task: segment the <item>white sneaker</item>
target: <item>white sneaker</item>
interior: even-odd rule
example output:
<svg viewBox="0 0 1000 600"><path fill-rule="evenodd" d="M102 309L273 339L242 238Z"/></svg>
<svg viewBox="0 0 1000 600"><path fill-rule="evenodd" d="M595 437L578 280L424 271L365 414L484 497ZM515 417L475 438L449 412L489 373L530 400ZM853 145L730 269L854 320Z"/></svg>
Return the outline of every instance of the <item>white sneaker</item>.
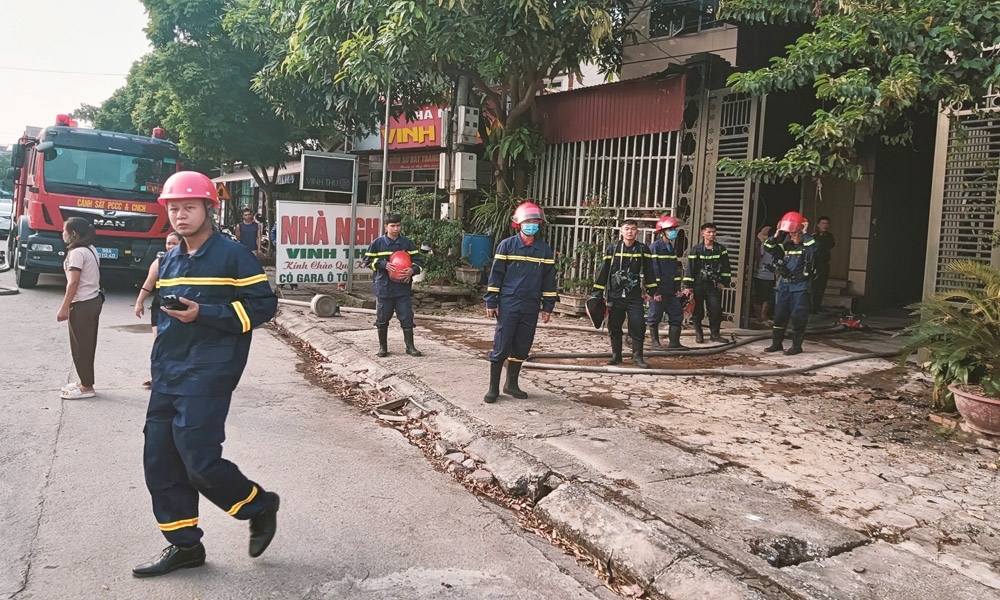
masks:
<svg viewBox="0 0 1000 600"><path fill-rule="evenodd" d="M96 391L84 391L74 385L74 390L63 390L60 396L61 399L76 400L96 397Z"/></svg>

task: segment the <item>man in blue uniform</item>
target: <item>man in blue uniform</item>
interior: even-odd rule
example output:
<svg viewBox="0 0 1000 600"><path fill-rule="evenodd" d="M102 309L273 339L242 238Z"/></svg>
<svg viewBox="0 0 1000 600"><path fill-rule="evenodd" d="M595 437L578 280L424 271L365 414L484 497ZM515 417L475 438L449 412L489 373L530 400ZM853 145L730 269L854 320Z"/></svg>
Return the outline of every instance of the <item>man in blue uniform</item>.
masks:
<svg viewBox="0 0 1000 600"><path fill-rule="evenodd" d="M489 389L483 398L486 403L495 403L500 393L499 384L504 362L507 361L507 378L502 391L516 398L527 398L527 394L520 389L518 379L522 364L527 358L531 348L540 314L543 323L548 323L558 297L556 289L555 260L553 251L546 243L536 237L544 218L541 208L529 201L518 206L513 217L513 225L520 233L502 240L497 247L485 297L487 317L497 318L493 349L489 356L491 369Z"/></svg>
<svg viewBox="0 0 1000 600"><path fill-rule="evenodd" d="M629 335L632 341L632 364L639 368L650 368L643 358L643 348L645 333L644 303L642 289L643 282L648 295L658 302L663 299L657 290L658 285L653 270L650 249L642 242L637 240L638 224L634 219L626 219L621 226L621 239L606 248L601 270L593 287L592 297L606 296L606 302L609 309L608 328L612 349L612 357L607 364L614 365L622 363L623 325L627 318Z"/></svg>
<svg viewBox="0 0 1000 600"><path fill-rule="evenodd" d="M687 293L693 293L695 306L692 317L697 343L705 343L702 322L707 309L712 342L726 342L720 333L723 314L721 305L722 291L730 285L731 277L730 263L727 249L722 244L715 241L717 229L715 223L707 222L701 226L702 243L697 244L689 250L686 272L683 281Z"/></svg>
<svg viewBox="0 0 1000 600"><path fill-rule="evenodd" d="M172 175L165 183L159 200L166 208L172 226L184 240L161 260L156 286L161 297L161 313L152 353L152 389L145 424L144 472L159 528L170 544L156 559L132 569L136 577L159 576L177 569L202 566L206 558L198 516L199 493L237 519L250 521L249 555L257 558L267 547L275 535L279 497L243 475L235 464L222 458L224 429L232 395L248 360L252 328L271 320L278 304L259 262L248 249L213 230L211 212L220 206L214 184L201 173L181 172Z"/></svg>
<svg viewBox="0 0 1000 600"><path fill-rule="evenodd" d="M657 222L654 234L659 236L650 247L654 275L658 282L657 291L662 300L658 301L654 297L650 299L647 320L651 336L651 349L656 350L663 350L659 337L659 324L665 312L668 319L669 328L668 332L669 340L668 348L673 349L684 348L680 343L683 318L683 306L681 300L684 296L681 286L682 276L681 264L678 259L677 244L679 221L671 216L664 216Z"/></svg>
<svg viewBox="0 0 1000 600"><path fill-rule="evenodd" d="M412 277L421 271L423 263L423 256L412 241L401 233L401 215L389 213L385 216L386 234L374 240L367 251L363 265L374 270L374 290L377 303L376 326L378 330L379 351L376 356L383 357L388 356L387 341L389 324L394 312L402 327L407 354L419 357L423 354L414 347L414 320L411 295L412 289ZM398 251L406 252L410 258L410 267L400 267L389 258Z"/></svg>
<svg viewBox="0 0 1000 600"><path fill-rule="evenodd" d="M795 355L801 353L810 310L810 283L813 276L814 258L818 245L812 237L804 233L808 228L808 223L800 213L792 211L785 214L777 226L775 235L766 239L762 247L774 258L772 265L777 276L774 323L772 329L772 343L764 352L776 352L782 350L787 325L790 320L793 327L791 348L784 351L784 355Z"/></svg>

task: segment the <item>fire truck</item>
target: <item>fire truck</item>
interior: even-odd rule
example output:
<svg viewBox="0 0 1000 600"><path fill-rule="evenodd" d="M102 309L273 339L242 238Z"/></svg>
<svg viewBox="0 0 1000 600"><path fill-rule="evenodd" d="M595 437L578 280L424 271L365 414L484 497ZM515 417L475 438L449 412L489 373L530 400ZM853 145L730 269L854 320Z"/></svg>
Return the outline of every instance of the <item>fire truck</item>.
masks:
<svg viewBox="0 0 1000 600"><path fill-rule="evenodd" d="M165 248L164 239L170 228L165 210L156 202L164 181L178 169L179 150L176 144L167 140L163 129L155 128L150 137L81 128L66 115L58 115L54 126L42 128L29 127L14 146L8 175L14 182L12 230L8 238L7 256L19 288L31 288L37 285L39 273L62 273L65 250L62 234L64 221L72 217L82 217L94 224L97 236L95 243L104 273L115 272L144 277L157 253Z"/></svg>

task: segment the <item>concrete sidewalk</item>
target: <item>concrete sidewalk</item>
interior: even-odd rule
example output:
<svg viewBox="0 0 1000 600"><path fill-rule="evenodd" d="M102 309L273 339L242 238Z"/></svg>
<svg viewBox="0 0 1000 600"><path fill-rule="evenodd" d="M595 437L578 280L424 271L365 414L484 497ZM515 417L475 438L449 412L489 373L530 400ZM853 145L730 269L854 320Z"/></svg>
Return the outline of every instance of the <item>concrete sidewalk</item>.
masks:
<svg viewBox="0 0 1000 600"><path fill-rule="evenodd" d="M423 417L450 450L483 462L506 493L533 498L536 515L657 598L874 598L925 599L946 592L949 598L1000 598L997 452L966 434L946 432L927 420L927 384L922 378L881 360L846 363L805 376L779 378L679 377L523 370L522 385L530 399L483 404L489 368L484 356L492 344L492 323L454 325L418 320L417 345L426 356L415 359L404 354L401 333L395 323L390 329L390 356L379 360L372 316L352 314L325 320L284 304L275 322L326 356L330 371L414 399L431 414ZM716 356L651 358L653 368L765 368L802 366L854 352L890 349L899 342L885 336L859 335L805 342L806 353L793 357L763 355L761 342ZM541 327L534 351L606 352L607 341L599 335ZM562 363L600 365L600 359L569 359Z"/></svg>

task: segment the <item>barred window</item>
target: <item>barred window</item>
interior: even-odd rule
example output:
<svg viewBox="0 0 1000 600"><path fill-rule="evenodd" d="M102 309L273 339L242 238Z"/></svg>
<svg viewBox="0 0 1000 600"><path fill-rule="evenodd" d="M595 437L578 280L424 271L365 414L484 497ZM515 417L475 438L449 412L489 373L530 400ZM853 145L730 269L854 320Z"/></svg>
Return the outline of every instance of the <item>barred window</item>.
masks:
<svg viewBox="0 0 1000 600"><path fill-rule="evenodd" d="M695 33L708 29L722 26L723 22L716 19L718 8L718 0L653 0L650 10L650 24L649 29L651 38L670 37Z"/></svg>

